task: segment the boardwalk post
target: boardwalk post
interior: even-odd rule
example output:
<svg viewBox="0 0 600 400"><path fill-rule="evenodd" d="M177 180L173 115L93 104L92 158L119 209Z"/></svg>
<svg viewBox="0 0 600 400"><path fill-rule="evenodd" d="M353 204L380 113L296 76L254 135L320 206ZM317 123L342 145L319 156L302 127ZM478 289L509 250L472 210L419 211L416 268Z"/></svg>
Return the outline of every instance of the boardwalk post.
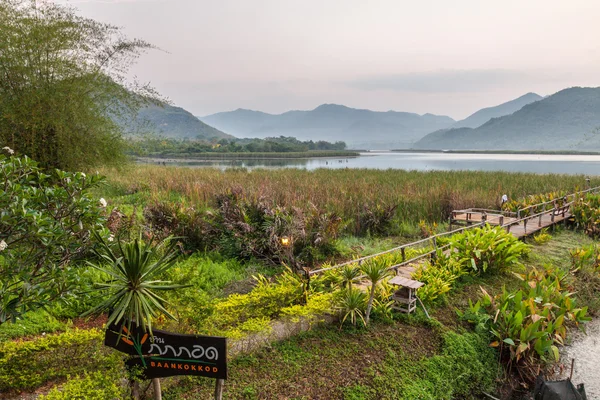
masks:
<svg viewBox="0 0 600 400"><path fill-rule="evenodd" d="M404 263L406 260L405 247L404 249L404 246L401 250L402 260Z"/></svg>
<svg viewBox="0 0 600 400"><path fill-rule="evenodd" d="M545 214L541 213L540 213L538 221L538 227L541 227L542 221L542 216Z"/></svg>

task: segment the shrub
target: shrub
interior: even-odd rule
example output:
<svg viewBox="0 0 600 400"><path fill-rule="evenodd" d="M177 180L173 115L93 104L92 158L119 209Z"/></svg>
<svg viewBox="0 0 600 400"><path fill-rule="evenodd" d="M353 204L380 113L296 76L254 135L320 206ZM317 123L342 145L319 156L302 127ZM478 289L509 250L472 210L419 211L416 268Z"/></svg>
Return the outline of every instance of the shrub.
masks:
<svg viewBox="0 0 600 400"><path fill-rule="evenodd" d="M106 367L121 365L122 356L103 346L103 332L97 329L81 330L76 329L59 334L42 336L29 341L11 341L0 343L0 390L19 389L29 389L37 387L50 380L76 373L80 373L84 370L97 370L99 365Z"/></svg>
<svg viewBox="0 0 600 400"><path fill-rule="evenodd" d="M588 194L584 197L581 197L575 200L575 202L572 207L573 215L577 224L583 228L587 234L593 237L597 237L600 236L600 195Z"/></svg>
<svg viewBox="0 0 600 400"><path fill-rule="evenodd" d="M477 274L489 272L502 272L506 271L511 267L522 267L519 258L529 252L529 246L521 242L517 238L500 227L493 227L486 225L485 227L470 229L454 235L451 241L453 247L456 251L461 263L466 263L468 268Z"/></svg>
<svg viewBox="0 0 600 400"><path fill-rule="evenodd" d="M128 398L128 389L124 386L120 386L118 383L123 376L123 372L115 369L106 371L96 371L73 377L67 376L67 382L59 387L52 388L47 395L41 395L38 400L71 400L75 399L96 400L123 399Z"/></svg>
<svg viewBox="0 0 600 400"><path fill-rule="evenodd" d="M365 203L360 209L356 216L355 228L354 233L358 236L381 236L389 233L392 226L392 222L396 214L397 205L383 205L379 203Z"/></svg>
<svg viewBox="0 0 600 400"><path fill-rule="evenodd" d="M509 292L504 287L501 294L493 297L483 290L483 298L470 306L467 312L459 314L482 329L489 331L494 339L491 346L499 348L502 355L513 365L517 366L525 378L531 381L535 378L538 362L558 361L559 351L556 345L564 344L567 334L567 323L582 327L582 324L590 320L587 316L587 307L577 308L571 293L563 288L564 273L558 270L539 271L534 269L529 273L522 276L523 284L521 289Z"/></svg>
<svg viewBox="0 0 600 400"><path fill-rule="evenodd" d="M96 175L90 176L80 172L74 173L55 170L47 174L33 161L27 157L6 156L0 155L0 172L3 188L0 192L0 281L0 325L7 320L14 319L24 312L44 306L76 286L78 271L74 261L80 260L86 255L92 244L90 232L103 228L105 203L91 197L88 193L90 189L100 184L102 178Z"/></svg>
<svg viewBox="0 0 600 400"><path fill-rule="evenodd" d="M465 274L465 269L452 253L446 256L442 251L438 251L435 260L420 265L412 275L414 279L426 284L417 290L417 294L422 301L428 303L432 303L443 297L445 293L450 291L455 281Z"/></svg>
<svg viewBox="0 0 600 400"><path fill-rule="evenodd" d="M544 228L538 233L533 236L534 243L537 245L541 245L545 244L551 240L552 236L548 233L546 228Z"/></svg>
<svg viewBox="0 0 600 400"><path fill-rule="evenodd" d="M274 283L259 274L256 278L258 284L249 294L233 294L223 300L215 302L212 306L212 315L202 322L203 328L211 332L224 333L251 319L260 319L265 318L269 320L281 315L282 309L298 304L303 297L303 280L289 269L277 277Z"/></svg>
<svg viewBox="0 0 600 400"><path fill-rule="evenodd" d="M0 325L0 342L10 339L34 335L38 335L44 333L42 332L49 333L65 329L65 324L59 321L47 312L43 310L37 310L28 313L22 318L16 320L14 323L10 322Z"/></svg>
<svg viewBox="0 0 600 400"><path fill-rule="evenodd" d="M358 289L354 288L352 289L348 289L341 292L337 300L336 308L343 316L341 320L340 328L347 319L354 327L360 320L364 326L366 326L366 322L364 316L367 305L368 298L366 294Z"/></svg>

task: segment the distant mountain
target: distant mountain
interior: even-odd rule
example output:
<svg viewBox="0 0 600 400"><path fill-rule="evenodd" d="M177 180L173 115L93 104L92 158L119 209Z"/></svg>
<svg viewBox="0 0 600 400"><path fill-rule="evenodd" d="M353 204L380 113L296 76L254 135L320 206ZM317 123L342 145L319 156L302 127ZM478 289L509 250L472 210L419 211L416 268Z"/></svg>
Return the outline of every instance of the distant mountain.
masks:
<svg viewBox="0 0 600 400"><path fill-rule="evenodd" d="M171 106L166 104L163 106L150 105L141 109L134 121L121 122L127 133L152 133L171 138L209 139L214 137L232 139L232 136L212 127L201 121L183 108Z"/></svg>
<svg viewBox="0 0 600 400"><path fill-rule="evenodd" d="M534 93L528 93L515 99L493 107L484 108L478 111L466 118L455 123L451 128L460 128L464 127L473 128L479 127L491 119L500 117L511 114L520 109L524 106L531 103L542 99L543 97Z"/></svg>
<svg viewBox="0 0 600 400"><path fill-rule="evenodd" d="M356 109L334 104L324 104L311 111L291 111L276 115L244 109L219 113L199 118L204 122L239 137L252 137L261 138L277 136L293 136L300 140L308 140L345 141L349 147L374 148L407 148L430 131L450 127L455 122L451 117L428 114L420 115L412 113L390 111L386 112L378 112L362 109Z"/></svg>
<svg viewBox="0 0 600 400"><path fill-rule="evenodd" d="M587 88L575 87L560 91L553 95L526 105L512 114L492 119L483 125L476 128L462 128L437 131L426 136L417 142L414 147L418 149L454 149L477 150L595 150L600 149L600 88Z"/></svg>

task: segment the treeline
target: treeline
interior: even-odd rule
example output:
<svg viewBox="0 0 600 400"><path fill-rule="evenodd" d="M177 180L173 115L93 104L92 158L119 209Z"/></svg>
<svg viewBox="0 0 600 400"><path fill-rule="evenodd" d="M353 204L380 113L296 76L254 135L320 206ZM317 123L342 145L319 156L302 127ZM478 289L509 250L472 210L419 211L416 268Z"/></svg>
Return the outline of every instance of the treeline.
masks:
<svg viewBox="0 0 600 400"><path fill-rule="evenodd" d="M301 141L295 138L281 136L272 138L258 139L220 139L214 138L210 140L197 139L195 140L152 137L134 138L127 139L127 153L136 156L163 155L192 155L201 153L300 153L322 151L341 151L346 149L346 143L342 141L332 143L325 141Z"/></svg>

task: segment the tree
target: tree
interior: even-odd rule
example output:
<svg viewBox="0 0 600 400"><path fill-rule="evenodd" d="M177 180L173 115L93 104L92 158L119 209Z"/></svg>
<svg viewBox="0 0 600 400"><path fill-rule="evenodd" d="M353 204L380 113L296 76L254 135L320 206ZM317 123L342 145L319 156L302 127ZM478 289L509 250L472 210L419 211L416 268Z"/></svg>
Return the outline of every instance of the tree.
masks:
<svg viewBox="0 0 600 400"><path fill-rule="evenodd" d="M46 2L40 5L31 0L0 0L0 146L7 146L38 161L42 166L74 170L89 165L118 159L121 154L121 129L115 121L124 121L148 101L159 99L151 87L128 81L126 76L130 66L142 52L154 47L144 41L125 38L117 27L77 16L73 8Z"/></svg>
<svg viewBox="0 0 600 400"><path fill-rule="evenodd" d="M370 314L371 312L377 284L390 274L386 264L385 260L381 259L373 258L375 259L370 259L361 265L361 270L363 274L365 274L371 283L370 294L365 315L365 324L368 325L370 318Z"/></svg>
<svg viewBox="0 0 600 400"><path fill-rule="evenodd" d="M56 170L47 175L28 157L5 156L0 153L0 240L0 324L8 320L14 320L24 312L42 307L65 294L76 284L77 272L73 262L84 258L91 246L91 232L102 228L105 203L104 199L95 199L88 195L88 190L102 182L99 176L87 176L83 173L72 173ZM6 148L2 152L13 153L12 149Z"/></svg>

